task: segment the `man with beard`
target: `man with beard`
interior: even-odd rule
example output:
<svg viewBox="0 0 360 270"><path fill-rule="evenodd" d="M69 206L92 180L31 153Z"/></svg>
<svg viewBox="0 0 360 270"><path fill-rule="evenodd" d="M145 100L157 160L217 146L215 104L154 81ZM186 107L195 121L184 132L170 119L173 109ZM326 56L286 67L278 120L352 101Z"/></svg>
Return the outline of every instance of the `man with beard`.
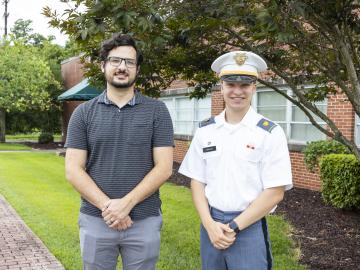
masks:
<svg viewBox="0 0 360 270"><path fill-rule="evenodd" d="M66 145L67 149L65 163L67 179L81 195L81 206L79 218L80 242L84 270L115 270L120 253L124 270L154 270L159 255L160 241L160 232L162 221L160 206L159 187L168 179L172 172L173 154L173 130L171 118L164 103L144 96L134 88L135 82L143 58L131 36L116 34L111 38L103 43L100 50L101 68L107 82L106 90L99 96L78 106L72 115L69 124Z"/></svg>

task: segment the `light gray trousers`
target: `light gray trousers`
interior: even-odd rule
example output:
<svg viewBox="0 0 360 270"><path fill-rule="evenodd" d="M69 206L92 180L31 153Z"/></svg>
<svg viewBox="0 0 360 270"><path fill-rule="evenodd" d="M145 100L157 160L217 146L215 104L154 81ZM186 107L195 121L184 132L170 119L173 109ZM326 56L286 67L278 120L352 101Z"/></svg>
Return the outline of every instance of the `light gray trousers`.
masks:
<svg viewBox="0 0 360 270"><path fill-rule="evenodd" d="M119 231L109 228L102 218L92 216L80 213L79 219L80 237L80 244L84 270L115 270L117 265L118 256L121 255L124 270L154 270L159 256L160 244L160 232L162 224L162 215L145 218L147 219L135 221L131 227L123 231Z"/></svg>

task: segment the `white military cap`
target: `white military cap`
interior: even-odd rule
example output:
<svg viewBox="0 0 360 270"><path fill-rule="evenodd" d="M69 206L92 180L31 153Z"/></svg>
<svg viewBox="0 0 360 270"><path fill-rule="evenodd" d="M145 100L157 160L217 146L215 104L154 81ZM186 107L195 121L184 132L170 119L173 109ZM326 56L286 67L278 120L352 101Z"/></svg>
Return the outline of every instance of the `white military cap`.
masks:
<svg viewBox="0 0 360 270"><path fill-rule="evenodd" d="M261 57L254 53L246 51L233 51L228 53L224 54L219 57L213 62L211 66L212 70L219 74L221 80L229 81L242 82L250 83L255 81L259 77L259 73L267 69L267 64Z"/></svg>

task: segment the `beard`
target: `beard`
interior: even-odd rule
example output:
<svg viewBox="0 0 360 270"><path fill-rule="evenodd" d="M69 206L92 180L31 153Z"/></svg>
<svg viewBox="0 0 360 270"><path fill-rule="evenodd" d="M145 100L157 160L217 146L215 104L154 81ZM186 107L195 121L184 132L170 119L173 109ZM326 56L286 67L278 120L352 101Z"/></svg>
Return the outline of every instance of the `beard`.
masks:
<svg viewBox="0 0 360 270"><path fill-rule="evenodd" d="M108 83L114 87L120 89L128 88L134 85L137 77L137 73L133 79L128 81L129 82L116 82L114 79L106 78ZM129 76L129 74L125 72L120 72L121 74L125 74ZM120 73L118 72L113 75L115 76Z"/></svg>

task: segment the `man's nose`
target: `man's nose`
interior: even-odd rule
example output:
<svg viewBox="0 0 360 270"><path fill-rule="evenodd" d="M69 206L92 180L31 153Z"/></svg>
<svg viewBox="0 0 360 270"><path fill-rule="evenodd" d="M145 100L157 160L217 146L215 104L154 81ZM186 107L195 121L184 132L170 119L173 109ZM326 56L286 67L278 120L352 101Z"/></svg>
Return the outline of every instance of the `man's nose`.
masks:
<svg viewBox="0 0 360 270"><path fill-rule="evenodd" d="M119 66L118 67L119 70L126 70L127 68L125 61L126 60L122 60Z"/></svg>
<svg viewBox="0 0 360 270"><path fill-rule="evenodd" d="M240 94L242 94L244 91L244 89L242 85L236 84L234 88L234 92Z"/></svg>

